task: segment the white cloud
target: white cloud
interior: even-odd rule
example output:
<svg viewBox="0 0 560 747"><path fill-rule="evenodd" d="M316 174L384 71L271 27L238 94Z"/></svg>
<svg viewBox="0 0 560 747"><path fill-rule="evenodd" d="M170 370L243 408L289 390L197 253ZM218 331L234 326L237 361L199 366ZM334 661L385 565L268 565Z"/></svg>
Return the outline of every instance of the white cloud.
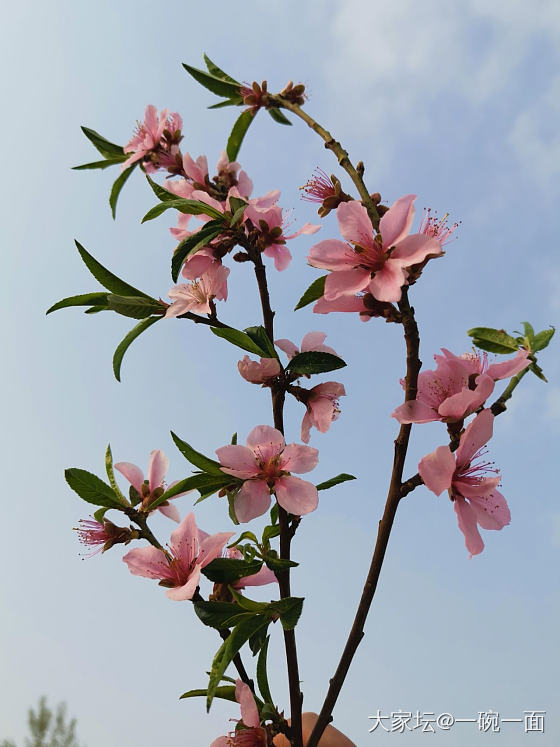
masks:
<svg viewBox="0 0 560 747"><path fill-rule="evenodd" d="M537 80L522 91L516 78L530 56L554 54L554 46L560 42L560 5L554 0L538 0L530 4L520 0L467 0L451 3L440 0L393 0L389 3L366 0L340 0L332 21L333 49L325 61L327 75L338 95L345 91L345 110L353 113L363 108L359 104L365 96L373 99L369 124L384 138L389 138L397 122L408 130L427 131L437 119L439 110L460 101L470 107L474 117L480 107L502 96L510 102L518 99L520 107L512 123L508 143L525 168L529 167L539 177L550 177L560 161L560 142L557 135L558 126L547 133L541 126L542 119L558 114L559 79ZM356 118L363 129L364 121L361 114Z"/></svg>

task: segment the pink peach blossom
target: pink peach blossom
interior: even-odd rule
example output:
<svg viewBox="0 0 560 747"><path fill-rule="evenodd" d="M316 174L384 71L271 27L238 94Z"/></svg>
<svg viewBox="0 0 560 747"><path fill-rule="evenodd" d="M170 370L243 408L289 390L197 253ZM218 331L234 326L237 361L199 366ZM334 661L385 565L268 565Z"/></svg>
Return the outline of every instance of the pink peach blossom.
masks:
<svg viewBox="0 0 560 747"><path fill-rule="evenodd" d="M246 354L237 364L240 375L248 382L256 384L266 384L281 373L281 368L277 358L261 358L259 362L251 360Z"/></svg>
<svg viewBox="0 0 560 747"><path fill-rule="evenodd" d="M247 446L235 445L228 445L216 450L222 471L237 477L244 481L234 500L234 508L237 519L241 522L246 522L265 513L271 504L270 493L274 492L280 506L290 513L297 515L304 515L316 509L318 502L317 489L313 484L296 477L291 476L291 472L304 473L313 469L318 462L318 451L313 448L293 443L287 446L281 432L269 426L263 425L254 428L247 437Z"/></svg>
<svg viewBox="0 0 560 747"><path fill-rule="evenodd" d="M301 350L292 342L287 339L280 339L275 341L275 345L288 355L290 361L293 357L301 352L325 352L337 356L337 353L330 347L323 344L326 337L325 333L318 331L313 331L308 333L302 338Z"/></svg>
<svg viewBox="0 0 560 747"><path fill-rule="evenodd" d="M262 207L250 203L245 212L245 220L249 219L255 228L261 232L263 241L266 246L263 253L269 257L273 258L275 267L278 271L286 270L291 260L291 254L285 245L287 241L303 234L315 234L321 226L306 223L295 233L288 235L284 235L285 226L285 216L280 206Z"/></svg>
<svg viewBox="0 0 560 747"><path fill-rule="evenodd" d="M150 454L147 483L141 469L132 463L123 462L115 463L113 467L125 477L141 497L143 504L147 506L157 498L158 494L162 494L165 488L164 479L169 467L169 460L162 450L153 450ZM160 512L178 523L180 519L180 515L176 507L167 502L157 507ZM177 498L188 493L181 493L172 498ZM173 487L177 481L173 481L168 487Z"/></svg>
<svg viewBox="0 0 560 747"><path fill-rule="evenodd" d="M190 283L177 285L168 292L168 296L173 299L173 303L167 308L165 317L176 317L190 311L203 314L210 314L212 310L210 304L214 300L227 300L227 280L230 270L222 265L215 263L197 280Z"/></svg>
<svg viewBox="0 0 560 747"><path fill-rule="evenodd" d="M499 530L510 523L510 513L505 498L496 489L500 481L500 477L489 477L484 475L489 471L496 472L489 463L475 462L484 453L482 448L492 436L494 416L489 409L485 409L468 425L460 439L460 444L455 454L446 446L441 446L421 460L417 470L428 488L437 495L447 489L457 515L459 528L464 535L466 546L472 556L481 553L484 547L478 528Z"/></svg>
<svg viewBox="0 0 560 747"><path fill-rule="evenodd" d="M492 392L496 380L512 376L530 365L527 351L521 350L512 358L502 363L489 365L485 355L466 353L458 357L446 349L442 349L443 355L435 355L436 369L420 372L418 379L418 391L416 399L406 402L394 410L392 416L401 423L424 423L433 421L454 422L460 421L481 407ZM402 379L401 384L405 388L405 383Z"/></svg>
<svg viewBox="0 0 560 747"><path fill-rule="evenodd" d="M328 431L332 422L337 419L340 413L338 398L346 394L344 386L338 382L330 381L317 385L310 390L306 404L307 410L302 421L301 428L301 440L305 443L309 442L311 427L315 427L319 432L324 433Z"/></svg>
<svg viewBox="0 0 560 747"><path fill-rule="evenodd" d="M449 243L453 234L459 226L457 222L448 227L447 223L448 213L442 219L438 219L437 212L433 216L430 208L429 208L424 210L424 213L419 230L419 233L435 238L439 241L442 247Z"/></svg>
<svg viewBox="0 0 560 747"><path fill-rule="evenodd" d="M260 718L257 706L253 695L249 687L238 678L235 684L235 698L240 705L241 715L241 719L236 730L225 736L220 737L213 741L210 747L267 747L268 741L266 730L260 726Z"/></svg>
<svg viewBox="0 0 560 747"><path fill-rule="evenodd" d="M141 159L145 159L144 165L145 171L152 172L158 168L157 157L154 162L147 160L150 155L162 152L158 155L175 157L175 153L178 149L177 144L181 138L181 132L183 124L180 115L176 113L169 114L166 108L158 115L156 107L149 104L146 108L144 122L138 123L136 131L132 138L123 148L124 152L133 154L121 165L123 170ZM170 140L163 140L165 130L169 133Z"/></svg>
<svg viewBox="0 0 560 747"><path fill-rule="evenodd" d="M407 267L420 263L430 256L436 256L442 253L441 243L435 238L421 233L408 236L413 219L415 195L407 195L397 200L381 219L378 234L374 237L372 225L364 206L358 201L343 202L336 210L341 233L346 242L334 239L324 240L312 247L308 260L312 266L333 271L326 277L324 298L328 301L334 301L343 296L352 296L367 289L378 301L399 302L401 297L401 287L407 284Z"/></svg>
<svg viewBox="0 0 560 747"><path fill-rule="evenodd" d="M168 598L179 601L192 599L200 580L201 569L220 556L224 546L234 533L230 532L222 532L210 536L197 528L194 515L191 511L185 518L176 530L170 535L169 554L153 546L133 549L122 558L132 574L160 580L160 585L168 587L166 594Z"/></svg>

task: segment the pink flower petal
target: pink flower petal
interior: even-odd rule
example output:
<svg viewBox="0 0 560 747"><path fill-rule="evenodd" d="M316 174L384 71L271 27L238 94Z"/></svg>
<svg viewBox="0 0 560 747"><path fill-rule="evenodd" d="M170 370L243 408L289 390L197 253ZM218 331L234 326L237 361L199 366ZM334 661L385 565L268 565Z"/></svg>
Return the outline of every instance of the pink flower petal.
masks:
<svg viewBox="0 0 560 747"><path fill-rule="evenodd" d="M465 544L471 556L481 553L484 548L484 544L478 530L477 521L475 512L470 504L462 498L457 498L454 502L454 509L456 513L458 521L458 525L465 538Z"/></svg>
<svg viewBox="0 0 560 747"><path fill-rule="evenodd" d="M352 248L346 243L336 239L326 239L315 244L310 250L308 261L310 265L321 269L336 270L346 269L356 264L356 254Z"/></svg>
<svg viewBox="0 0 560 747"><path fill-rule="evenodd" d="M493 364L489 366L486 372L489 376L495 380L503 379L515 375L523 370L530 365L531 362L528 358L529 353L525 350L519 350L515 357L502 363Z"/></svg>
<svg viewBox="0 0 560 747"><path fill-rule="evenodd" d="M300 439L306 444L310 441L310 430L313 425L310 413L307 409L302 421L301 426Z"/></svg>
<svg viewBox="0 0 560 747"><path fill-rule="evenodd" d="M259 571L251 576L243 577L233 584L233 588L240 589L250 586L257 586L266 585L270 583L277 582L277 578L273 571L269 569L265 564Z"/></svg>
<svg viewBox="0 0 560 747"><path fill-rule="evenodd" d="M241 445L227 445L216 450L216 453L222 469L226 474L230 474L245 479L255 476L259 473L259 469L255 459L255 455L251 449Z"/></svg>
<svg viewBox="0 0 560 747"><path fill-rule="evenodd" d="M440 416L434 408L418 400L409 400L395 409L391 415L394 418L401 424L414 423L425 423L439 420Z"/></svg>
<svg viewBox="0 0 560 747"><path fill-rule="evenodd" d="M325 299L329 301L338 299L340 296L353 295L357 292L364 290L367 286L370 279L370 271L358 267L347 270L340 270L331 272L326 278L324 295Z"/></svg>
<svg viewBox="0 0 560 747"><path fill-rule="evenodd" d="M199 584L201 572L201 565L196 564L189 575L187 582L183 586L170 588L166 590L166 596L175 601L183 601L192 599L193 596Z"/></svg>
<svg viewBox="0 0 560 747"><path fill-rule="evenodd" d="M234 508L236 517L239 522L244 523L264 514L268 511L271 502L270 493L267 485L264 480L246 480L235 497L234 502Z"/></svg>
<svg viewBox="0 0 560 747"><path fill-rule="evenodd" d="M113 464L114 468L118 471L128 480L138 493L142 494L142 486L144 482L144 478L142 470L134 464L123 462Z"/></svg>
<svg viewBox="0 0 560 747"><path fill-rule="evenodd" d="M414 215L414 202L416 195L410 194L402 197L395 201L391 207L381 218L379 230L383 240L383 248L386 249L396 244L409 233L412 223Z"/></svg>
<svg viewBox="0 0 560 747"><path fill-rule="evenodd" d="M357 312L361 313L366 311L362 298L357 296L342 296L333 301L328 301L323 297L316 302L313 308L313 313L324 314L335 312Z"/></svg>
<svg viewBox="0 0 560 747"><path fill-rule="evenodd" d="M318 463L318 450L311 447L292 443L286 447L282 453L281 458L280 465L282 469L290 472L305 473L315 468Z"/></svg>
<svg viewBox="0 0 560 747"><path fill-rule="evenodd" d="M236 699L240 705L241 717L244 725L248 727L258 727L260 724L260 719L259 714L254 697L249 687L239 679L236 679L235 694Z"/></svg>
<svg viewBox="0 0 560 747"><path fill-rule="evenodd" d="M451 451L448 446L440 446L433 452L423 457L418 466L418 471L427 488L437 495L450 488L452 483L452 479L455 469L455 459Z"/></svg>
<svg viewBox="0 0 560 747"><path fill-rule="evenodd" d="M283 271L289 266L292 256L290 252L286 246L282 244L276 244L269 246L264 250L264 254L269 257L273 258L276 271Z"/></svg>
<svg viewBox="0 0 560 747"><path fill-rule="evenodd" d="M149 546L150 547L136 548L128 552L122 559L127 565L132 574L154 579L172 579L174 578L164 553L155 547Z"/></svg>
<svg viewBox="0 0 560 747"><path fill-rule="evenodd" d="M490 530L499 530L510 523L511 517L508 505L503 495L496 490L488 495L470 498L470 503L476 515L477 521L482 528Z"/></svg>
<svg viewBox="0 0 560 747"><path fill-rule="evenodd" d="M453 491L468 499L472 502L472 498L486 497L491 494L494 489L499 485L501 479L499 476L493 478L489 477L483 478L479 480L475 480L467 478L455 477L453 480Z"/></svg>
<svg viewBox="0 0 560 747"><path fill-rule="evenodd" d="M212 255L212 250L203 248L185 262L182 269L182 275L190 280L194 280L208 271L216 261Z"/></svg>
<svg viewBox="0 0 560 747"><path fill-rule="evenodd" d="M273 457L281 453L285 445L284 437L280 431L268 425L260 425L252 429L247 438L246 442L248 447L253 450L258 459L261 459L266 462Z"/></svg>
<svg viewBox="0 0 560 747"><path fill-rule="evenodd" d="M280 339L274 341L275 346L284 352L285 352L289 359L293 358L297 354L299 353L299 350L294 343L287 339Z"/></svg>
<svg viewBox="0 0 560 747"><path fill-rule="evenodd" d="M239 193L242 197L249 198L253 190L253 184L251 180L248 176L245 171L242 170L239 174L238 179L238 183L237 188Z"/></svg>
<svg viewBox="0 0 560 747"><path fill-rule="evenodd" d="M285 235L283 239L289 240L293 239L301 235L311 235L316 233L320 230L321 226L316 224L312 224L307 221L303 226L294 233L289 235Z"/></svg>
<svg viewBox="0 0 560 747"><path fill-rule="evenodd" d="M373 228L365 207L358 201L342 202L337 209L337 217L341 235L347 240L367 248L371 247L373 243Z"/></svg>
<svg viewBox="0 0 560 747"><path fill-rule="evenodd" d="M369 282L369 289L376 300L388 302L399 302L402 294L401 287L406 284L406 273L397 262L392 262L390 258L384 265L382 269L375 273L374 277Z"/></svg>
<svg viewBox="0 0 560 747"><path fill-rule="evenodd" d="M203 568L215 559L220 556L225 545L232 536L233 536L234 532L221 532L209 536L200 542L200 549L197 558L197 563Z"/></svg>
<svg viewBox="0 0 560 747"><path fill-rule="evenodd" d="M463 388L462 391L449 397L442 402L438 409L440 416L448 422L459 420L478 409L486 400L492 392L494 388L494 381L487 374L482 374L477 377L475 390Z"/></svg>
<svg viewBox="0 0 560 747"><path fill-rule="evenodd" d="M475 453L485 444L489 441L492 436L494 416L490 409L485 409L477 415L475 419L468 425L460 439L460 444L457 450L457 464L462 466L470 462Z"/></svg>
<svg viewBox="0 0 560 747"><path fill-rule="evenodd" d="M170 503L166 505L162 505L158 507L160 512L169 518L178 523L181 521L180 514L176 506Z"/></svg>
<svg viewBox="0 0 560 747"><path fill-rule="evenodd" d="M324 347L323 344L326 338L326 334L320 331L310 331L304 335L301 345L301 351L305 352L317 350L318 347Z"/></svg>
<svg viewBox="0 0 560 747"><path fill-rule="evenodd" d="M153 450L150 455L150 459L149 463L148 472L149 487L151 492L162 485L165 475L169 467L169 460L162 450Z"/></svg>
<svg viewBox="0 0 560 747"><path fill-rule="evenodd" d="M288 512L300 516L311 512L317 508L318 502L318 493L316 488L312 483L293 476L287 476L275 480L274 490L279 504Z"/></svg>
<svg viewBox="0 0 560 747"><path fill-rule="evenodd" d="M193 562L197 558L199 551L199 546L198 533L194 513L190 512L183 520L177 529L172 532L169 545L173 555L179 562L182 568L189 569Z"/></svg>
<svg viewBox="0 0 560 747"><path fill-rule="evenodd" d="M334 402L332 398L317 396L312 395L308 401L307 406L311 416L312 423L319 432L324 433L328 431L334 419Z"/></svg>
<svg viewBox="0 0 560 747"><path fill-rule="evenodd" d="M397 261L401 267L406 267L423 262L428 255L440 255L443 251L440 243L437 239L426 236L423 234L413 234L399 241L391 256L391 261Z"/></svg>

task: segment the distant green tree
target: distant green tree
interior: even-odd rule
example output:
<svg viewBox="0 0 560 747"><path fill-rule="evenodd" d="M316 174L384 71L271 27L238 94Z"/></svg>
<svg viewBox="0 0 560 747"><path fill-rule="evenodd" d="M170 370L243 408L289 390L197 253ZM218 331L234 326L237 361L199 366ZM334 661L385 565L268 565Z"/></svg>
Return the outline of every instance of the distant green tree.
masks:
<svg viewBox="0 0 560 747"><path fill-rule="evenodd" d="M76 726L76 718L66 722L66 703L60 703L56 708L56 712L52 711L46 704L46 697L40 697L38 708L35 712L32 708L28 711L28 723L30 736L25 739L25 747L79 747L75 732ZM0 747L16 747L15 743L9 740L5 740L0 743Z"/></svg>

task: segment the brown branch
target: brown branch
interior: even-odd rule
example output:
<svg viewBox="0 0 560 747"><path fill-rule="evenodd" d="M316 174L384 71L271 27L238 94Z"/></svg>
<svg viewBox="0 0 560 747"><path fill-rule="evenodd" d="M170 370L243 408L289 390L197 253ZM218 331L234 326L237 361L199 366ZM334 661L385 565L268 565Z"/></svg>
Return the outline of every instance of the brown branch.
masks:
<svg viewBox="0 0 560 747"><path fill-rule="evenodd" d="M401 496L401 482L411 429L411 424L402 424L395 442L393 468L384 513L379 525L376 543L371 563L355 618L337 668L330 682L327 694L317 721L307 743L307 747L316 747L327 725L332 719L332 712L356 651L364 635L364 626L377 586L394 519ZM407 354L406 361L406 401L415 399L417 391L417 381L421 363L419 359L419 336L413 310L408 301L407 288L403 287L399 309L403 316L403 323Z"/></svg>
<svg viewBox="0 0 560 747"><path fill-rule="evenodd" d="M212 327L225 328L230 328L228 325L220 321L215 315L213 316L205 317L192 312L187 312L176 317L179 319L187 319L192 321L198 324L202 324L207 325Z"/></svg>
<svg viewBox="0 0 560 747"><path fill-rule="evenodd" d="M295 747L303 747L301 714L302 710L303 694L301 693L296 641L294 630L283 630L288 674L290 698L291 726L289 738L291 744ZM250 256L253 263L260 296L265 331L272 343L274 340L274 313L271 307L265 268L260 251L252 250ZM290 559L291 541L294 531L290 527L288 513L278 504L278 512L280 531L280 559ZM284 434L283 410L285 398L285 389L283 385L271 386L271 392L274 427ZM290 577L290 568L276 572L281 599L291 596Z"/></svg>
<svg viewBox="0 0 560 747"><path fill-rule="evenodd" d="M287 109L300 118L324 140L326 148L332 151L338 159L339 164L348 174L356 187L370 218L373 227L378 231L380 216L363 180L363 163L359 163L360 169L354 167L349 158L347 152L337 140L324 128L311 117L297 104L293 103L288 99L279 94L269 98L279 107Z"/></svg>

